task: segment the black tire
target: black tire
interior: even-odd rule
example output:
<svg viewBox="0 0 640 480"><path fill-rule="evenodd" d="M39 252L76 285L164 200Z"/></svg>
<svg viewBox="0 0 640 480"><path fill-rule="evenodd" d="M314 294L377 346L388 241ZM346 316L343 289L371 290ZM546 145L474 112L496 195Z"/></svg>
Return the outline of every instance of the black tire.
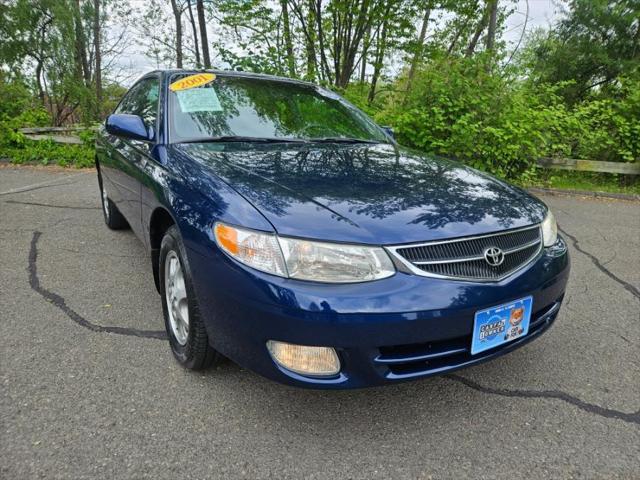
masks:
<svg viewBox="0 0 640 480"><path fill-rule="evenodd" d="M120 212L115 205L109 198L104 186L100 170L98 168L98 180L99 184L102 209L105 223L109 229L118 230L129 228L129 224L125 218Z"/></svg>
<svg viewBox="0 0 640 480"><path fill-rule="evenodd" d="M186 368L193 370L199 370L204 369L219 361L221 357L210 345L208 335L200 315L199 309L193 286L192 275L186 258L186 254L182 239L178 229L175 225L169 228L162 239L159 258L159 268L160 290L165 326L172 352L177 361ZM167 257L175 259L175 255L179 261L187 297L186 305L188 310L188 331L184 344L178 340L171 322L169 300L167 294L167 277L165 271L167 267Z"/></svg>

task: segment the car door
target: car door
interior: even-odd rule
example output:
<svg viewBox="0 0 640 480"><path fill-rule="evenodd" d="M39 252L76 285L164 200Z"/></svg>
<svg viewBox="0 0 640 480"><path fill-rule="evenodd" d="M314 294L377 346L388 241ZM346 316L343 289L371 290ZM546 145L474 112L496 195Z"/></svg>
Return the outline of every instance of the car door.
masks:
<svg viewBox="0 0 640 480"><path fill-rule="evenodd" d="M143 240L145 236L142 228L140 195L142 179L144 175L143 166L151 154L155 141L142 141L123 138L113 135L108 135L109 150L107 154L109 160L107 166L100 164L110 184L109 196L127 220L135 234ZM152 128L154 132L158 131L157 126L159 95L159 77L153 76L142 79L129 91L114 113L139 115L147 126Z"/></svg>

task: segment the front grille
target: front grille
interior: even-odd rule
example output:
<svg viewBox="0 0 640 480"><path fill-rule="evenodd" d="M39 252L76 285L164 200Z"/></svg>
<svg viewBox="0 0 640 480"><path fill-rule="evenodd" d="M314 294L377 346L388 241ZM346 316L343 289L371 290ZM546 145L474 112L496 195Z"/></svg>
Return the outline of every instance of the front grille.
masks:
<svg viewBox="0 0 640 480"><path fill-rule="evenodd" d="M540 227L536 225L531 227L475 237L455 239L444 241L432 242L416 245L389 247L391 251L397 255L416 273L429 276L486 281L496 281L502 279L523 267L536 257L542 248L542 239ZM504 254L504 260L499 266L491 266L485 258L485 252L491 247L498 247Z"/></svg>
<svg viewBox="0 0 640 480"><path fill-rule="evenodd" d="M555 320L558 314L562 300L561 296L553 303L535 312L532 316L527 335L494 349L487 350L476 355L470 354L471 335L434 342L407 345L385 346L379 347L379 355L373 359L374 364L381 368L384 375L390 379L401 379L438 374L477 363L502 351L511 349L526 342L545 331Z"/></svg>

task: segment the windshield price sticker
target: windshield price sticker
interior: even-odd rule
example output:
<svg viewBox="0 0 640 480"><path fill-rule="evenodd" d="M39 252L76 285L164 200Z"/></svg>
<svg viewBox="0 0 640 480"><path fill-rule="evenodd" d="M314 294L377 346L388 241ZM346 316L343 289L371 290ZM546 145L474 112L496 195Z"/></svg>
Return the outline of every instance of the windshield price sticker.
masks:
<svg viewBox="0 0 640 480"><path fill-rule="evenodd" d="M211 73L201 73L199 74L191 75L180 79L170 84L169 89L175 92L203 86L215 80L216 75Z"/></svg>
<svg viewBox="0 0 640 480"><path fill-rule="evenodd" d="M190 89L176 92L181 111L184 113L205 112L221 112L223 110L218 97L213 87L206 88Z"/></svg>

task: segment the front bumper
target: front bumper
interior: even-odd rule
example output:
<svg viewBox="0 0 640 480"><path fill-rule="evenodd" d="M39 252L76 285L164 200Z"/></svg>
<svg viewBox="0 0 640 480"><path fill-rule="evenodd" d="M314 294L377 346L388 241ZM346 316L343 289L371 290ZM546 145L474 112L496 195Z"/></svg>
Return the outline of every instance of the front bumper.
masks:
<svg viewBox="0 0 640 480"><path fill-rule="evenodd" d="M326 388L353 388L385 384L443 373L489 360L528 343L549 328L556 318L562 301L570 269L566 244L560 236L555 246L544 249L537 259L525 268L501 282L479 283L422 277L400 272L387 279L362 284L330 285L279 278L244 267L216 250L204 255L188 248L189 261L200 307L213 347L242 366L279 382L305 387ZM469 353L475 311L524 297L533 296L533 310L529 332L525 337L473 356ZM266 348L268 339L297 344L335 347L343 366L340 374L331 378L309 378L287 371L274 363Z"/></svg>

